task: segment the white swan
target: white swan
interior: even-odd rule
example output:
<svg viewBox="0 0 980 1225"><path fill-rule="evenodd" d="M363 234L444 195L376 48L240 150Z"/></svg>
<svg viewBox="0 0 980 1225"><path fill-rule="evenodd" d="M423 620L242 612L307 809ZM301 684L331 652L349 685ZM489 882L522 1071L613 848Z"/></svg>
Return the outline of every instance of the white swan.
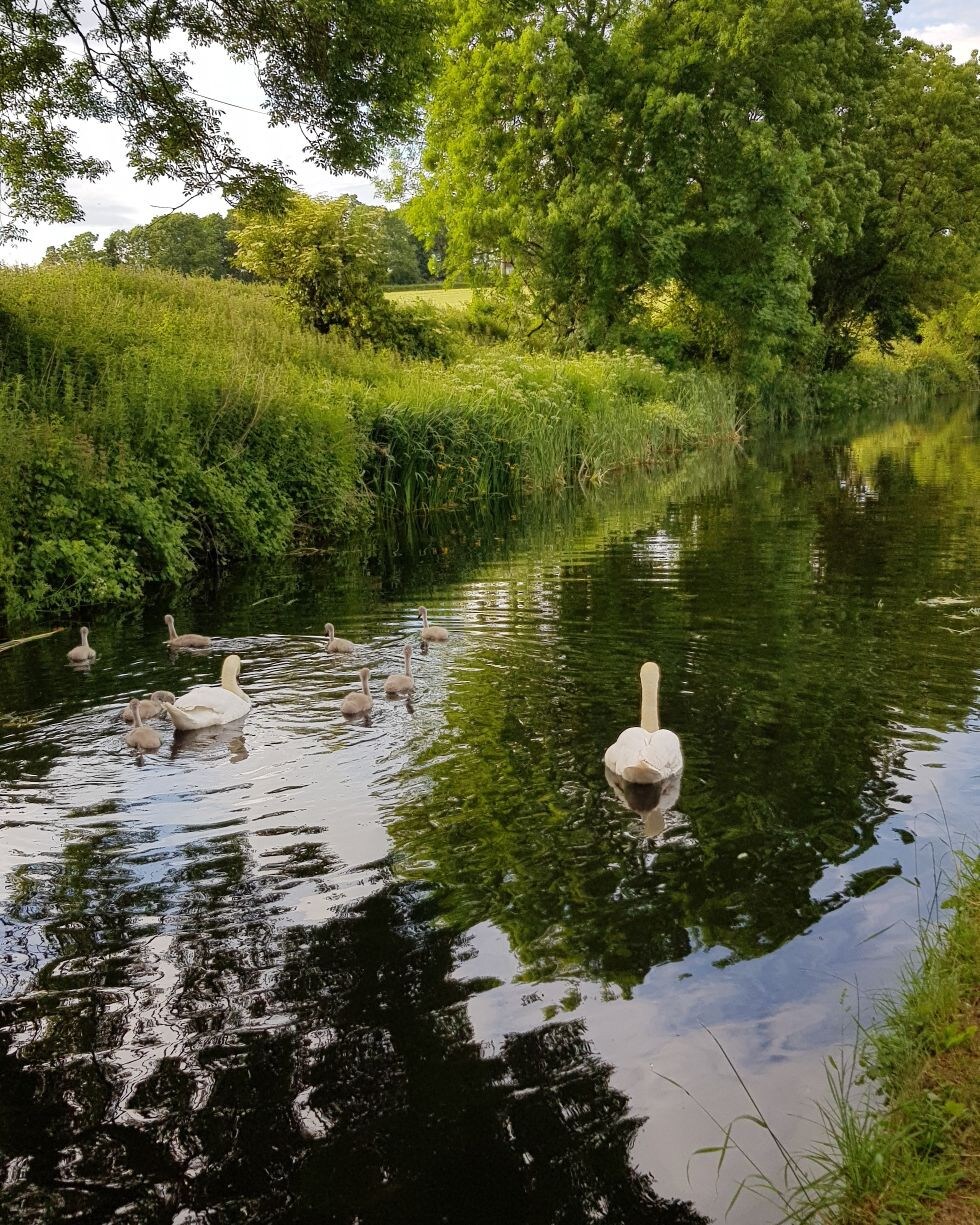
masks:
<svg viewBox="0 0 980 1225"><path fill-rule="evenodd" d="M176 730L189 731L232 723L245 717L251 708L251 699L242 691L237 682L241 667L240 656L230 655L223 661L220 686L198 686L178 698L174 703L162 703Z"/></svg>
<svg viewBox="0 0 980 1225"><path fill-rule="evenodd" d="M448 640L449 634L447 630L441 626L429 624L427 610L424 606L419 606L416 613L423 623L423 627L421 631L421 638L423 642L443 642Z"/></svg>
<svg viewBox="0 0 980 1225"><path fill-rule="evenodd" d="M640 670L642 697L640 726L625 729L614 744L607 749L604 758L605 765L614 775L631 784L661 784L683 770L683 759L680 741L674 732L659 728L658 705L659 667L654 663L647 661Z"/></svg>

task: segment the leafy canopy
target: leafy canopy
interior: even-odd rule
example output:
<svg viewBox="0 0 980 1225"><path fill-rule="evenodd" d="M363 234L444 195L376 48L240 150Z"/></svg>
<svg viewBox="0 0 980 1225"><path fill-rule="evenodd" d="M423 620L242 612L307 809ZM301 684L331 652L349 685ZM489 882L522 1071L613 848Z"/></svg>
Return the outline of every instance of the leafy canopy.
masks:
<svg viewBox="0 0 980 1225"><path fill-rule="evenodd" d="M386 139L407 137L414 129L421 87L433 64L439 0L371 0L371 4L334 0L167 0L0 0L0 241L23 237L25 221L78 221L83 213L69 186L71 177L93 180L109 171L107 161L79 147L78 120L116 121L122 127L130 166L138 180L151 181L166 174L181 181L191 196L219 187L231 201L278 201L290 175L280 163L258 164L241 152L224 129L221 110L191 85L191 53L207 46L221 46L233 60L254 65L272 125L302 124L310 161L333 170L356 170L376 165Z"/></svg>
<svg viewBox="0 0 980 1225"><path fill-rule="evenodd" d="M827 335L827 365L842 366L855 350L866 325L881 345L918 332L920 313L933 311L968 290L980 288L977 254L980 244L980 65L975 51L968 62L957 65L948 49L905 38L873 96L870 119L860 137L863 158L879 184L858 226L853 226L842 249L825 252L816 263L812 306Z"/></svg>
<svg viewBox="0 0 980 1225"><path fill-rule="evenodd" d="M217 279L228 276L241 277L243 273L231 263L236 248L228 234L229 220L218 213L201 216L189 213L173 213L155 218L146 225L111 232L100 249L96 234L87 231L75 236L62 245L48 247L42 263L54 265L95 261L111 267L126 266L141 269L152 268Z"/></svg>
<svg viewBox="0 0 980 1225"><path fill-rule="evenodd" d="M325 333L338 329L349 330L356 338L370 335L372 319L384 305L383 285L386 269L386 246L383 224L378 211L359 204L353 196L318 200L295 192L283 215L241 213L231 235L237 245L236 264L260 278L282 283L298 306L304 324Z"/></svg>
<svg viewBox="0 0 980 1225"><path fill-rule="evenodd" d="M768 355L806 344L810 261L816 249L840 247L873 187L873 179L845 138L849 116L862 111L865 81L879 70L892 25L878 5L863 8L859 0L657 0L646 3L564 0L491 6L479 0L456 0L448 50L431 105L416 215L430 234L444 221L454 267L493 266L498 256L516 269L510 285L557 336L588 347L614 340L639 312L645 290L677 280L726 313L737 326L743 358L765 368Z"/></svg>
<svg viewBox="0 0 980 1225"><path fill-rule="evenodd" d="M100 247L96 233L87 230L60 245L48 247L42 263L54 265L97 262L110 267L125 266L138 269L152 268L217 279L225 277L252 279L253 274L243 270L235 263L236 245L229 232L232 223L230 217L215 213L204 216L180 212L158 216L147 224L111 233ZM427 252L396 210L374 208L384 236L384 281L388 284L413 284L429 279Z"/></svg>

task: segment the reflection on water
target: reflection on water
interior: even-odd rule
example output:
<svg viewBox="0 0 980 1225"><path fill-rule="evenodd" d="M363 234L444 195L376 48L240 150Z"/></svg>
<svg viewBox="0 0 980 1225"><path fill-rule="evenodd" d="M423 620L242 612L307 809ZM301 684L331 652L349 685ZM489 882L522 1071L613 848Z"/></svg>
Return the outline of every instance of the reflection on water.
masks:
<svg viewBox="0 0 980 1225"><path fill-rule="evenodd" d="M0 1062L4 1153L15 1184L5 1195L11 1219L337 1221L576 1221L661 1222L702 1220L686 1208L661 1201L627 1158L638 1123L589 1046L581 1020L554 1024L508 1038L492 1053L475 1043L464 1000L492 984L452 977L467 955L466 940L441 925L425 892L394 882L384 864L374 869L374 893L328 922L276 930L265 913L271 901L250 877L245 840L231 835L206 855L191 853L170 883L183 900L162 926L147 931L127 921L139 893L140 907L155 910L162 899L140 889L137 872L114 867L131 848L124 826L114 824L88 838L44 885L15 899L14 922L42 912L62 932L58 961L40 970L28 995L7 1001L0 1018L19 1039ZM337 865L298 854L296 868L311 878Z"/></svg>
<svg viewBox="0 0 980 1225"><path fill-rule="evenodd" d="M878 986L894 980L924 881L946 838L976 829L979 643L968 606L934 603L952 593L977 596L980 459L975 411L968 407L882 424L849 437L778 440L697 460L668 475L530 507L520 523L495 511L413 525L333 564L276 565L187 596L177 620L216 633L212 655L166 652L159 606L92 619L99 657L82 673L65 666L63 635L0 655L0 1214L10 1220L443 1222L689 1222L721 1215L732 1190L687 1158L718 1138L663 1072L728 1119L744 1111L701 1027L718 1034L767 1107L796 1119L820 1086L820 1061L839 1035L841 978ZM130 695L212 682L219 655L242 655L242 683L255 703L246 724L174 736L138 767L118 711ZM606 780L603 750L635 718L635 675L647 658L663 666L663 706L685 749L684 780L643 790ZM419 600L451 638L414 659L414 702L374 702L369 725L344 723L338 704L356 681L351 662L323 650L324 615L331 615L377 678L402 669L404 642L419 644ZM931 822L932 782L943 796L944 823Z"/></svg>
<svg viewBox="0 0 980 1225"><path fill-rule="evenodd" d="M677 773L658 783L640 783L628 782L605 767L605 777L620 803L628 810L643 818L643 835L648 838L659 836L666 828L667 816L678 803L680 796L682 773Z"/></svg>
<svg viewBox="0 0 980 1225"><path fill-rule="evenodd" d="M247 759L249 755L244 734L240 723L190 731L175 732L170 745L170 757L175 759L182 755L192 757L226 755L231 762L238 763Z"/></svg>

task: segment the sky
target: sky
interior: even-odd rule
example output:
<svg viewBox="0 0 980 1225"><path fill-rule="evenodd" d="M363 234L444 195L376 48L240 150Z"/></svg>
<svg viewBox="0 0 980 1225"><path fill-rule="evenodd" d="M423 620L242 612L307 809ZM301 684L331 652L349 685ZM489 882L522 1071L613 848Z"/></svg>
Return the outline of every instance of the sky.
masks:
<svg viewBox="0 0 980 1225"><path fill-rule="evenodd" d="M164 180L151 184L136 182L128 172L121 132L114 126L88 122L80 124L83 149L111 161L113 172L94 183L79 182L75 192L85 212L84 222L68 225L43 224L32 227L27 242L0 248L0 264L37 263L49 244L59 245L83 230L94 230L101 238L114 230L141 224L182 204L183 192L180 184ZM297 187L311 194L339 195L350 191L368 203L378 198L369 178L350 175L334 176L312 166L304 160L302 135L293 127L270 129L261 111L262 97L250 68L232 63L219 48L208 48L195 55L194 87L229 104L224 109L227 128L243 150L255 160L270 161L279 157L295 174ZM901 31L933 43L948 43L958 59L965 59L973 48L980 47L980 0L909 0L896 19ZM227 207L219 192L195 200L189 211L200 213L224 212Z"/></svg>

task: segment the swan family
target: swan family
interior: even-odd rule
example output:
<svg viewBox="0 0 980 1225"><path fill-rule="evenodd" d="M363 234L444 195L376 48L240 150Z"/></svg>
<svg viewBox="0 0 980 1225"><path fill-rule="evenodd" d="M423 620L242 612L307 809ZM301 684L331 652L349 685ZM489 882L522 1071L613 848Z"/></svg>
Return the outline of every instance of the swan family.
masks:
<svg viewBox="0 0 980 1225"><path fill-rule="evenodd" d="M678 799L683 763L681 744L677 734L659 725L659 693L660 669L655 662L645 662L640 669L641 705L639 726L626 727L604 754L605 775L617 796L626 806L640 813L662 813ZM241 658L234 653L223 660L219 686L197 686L178 698L170 691L157 690L144 699L132 698L123 712L123 718L134 725L125 737L127 746L151 752L162 744L157 730L146 726L143 720L166 716L177 731L190 732L243 720L253 703L237 682L241 672ZM340 704L340 713L347 719L368 718L373 707L369 667L359 668L360 688L346 694ZM382 688L388 698L411 697L416 686L412 670L412 645L407 643L403 646L404 672L389 675ZM207 648L211 645L210 637L191 633L177 635L172 614L164 617L168 632L167 646L175 650ZM422 623L421 636L424 652L428 643L447 642L449 634L444 626L429 624L427 609L420 605L415 612ZM323 628L328 653L346 655L357 652L354 642L336 635L334 625L328 621ZM88 664L97 656L88 639L88 627L80 627L81 642L67 653L72 664Z"/></svg>
<svg viewBox="0 0 980 1225"><path fill-rule="evenodd" d="M241 658L234 654L224 658L219 685L200 685L179 697L170 691L156 690L145 699L133 698L122 711L122 719L134 725L125 738L126 744L141 751L153 751L162 747L159 732L144 723L147 719L167 717L177 731L190 732L241 721L249 712L253 702L237 682L241 672ZM348 718L366 717L374 706L369 684L370 668L359 669L361 688L345 696L340 705L341 713ZM405 672L389 675L384 686L385 695L391 698L410 697L416 687L411 668L412 644L404 644ZM163 617L169 634L165 644L174 651L206 649L213 643L209 636L191 633L177 634L173 616L169 612ZM80 627L80 644L67 652L71 664L86 665L97 657L89 642L88 627ZM324 628L328 653L352 654L358 649L352 641L336 636L334 624L327 622ZM429 625L427 610L421 606L415 611L423 622L422 643L448 641L449 633L443 626Z"/></svg>

